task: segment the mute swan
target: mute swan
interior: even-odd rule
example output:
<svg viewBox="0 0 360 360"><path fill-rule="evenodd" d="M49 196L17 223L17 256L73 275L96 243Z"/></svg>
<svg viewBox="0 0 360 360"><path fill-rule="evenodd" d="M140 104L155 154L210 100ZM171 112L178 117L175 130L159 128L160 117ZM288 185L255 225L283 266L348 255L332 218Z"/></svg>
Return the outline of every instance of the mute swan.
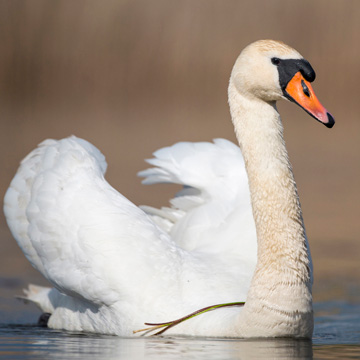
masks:
<svg viewBox="0 0 360 360"><path fill-rule="evenodd" d="M150 162L155 168L141 172L145 183L172 182L186 185L182 193L171 201L173 207L160 209L137 207L111 187L103 177L106 169L105 157L93 145L76 137L44 141L24 159L5 196L4 211L12 233L28 259L53 285L53 289L30 286L26 297L39 305L42 310L51 313L48 324L52 328L129 336L147 321L159 322L172 320L209 305L245 301L244 307L224 307L193 318L169 329L168 334L229 337L311 337L313 329L312 288L312 265L295 182L284 141L282 123L276 107L276 101L285 98L298 104L313 117L330 128L334 125L334 119L317 100L310 84L316 77L310 64L298 52L281 42L262 40L249 45L240 54L231 73L228 92L231 115L240 148L225 140L218 139L211 143L181 143L158 151Z"/></svg>

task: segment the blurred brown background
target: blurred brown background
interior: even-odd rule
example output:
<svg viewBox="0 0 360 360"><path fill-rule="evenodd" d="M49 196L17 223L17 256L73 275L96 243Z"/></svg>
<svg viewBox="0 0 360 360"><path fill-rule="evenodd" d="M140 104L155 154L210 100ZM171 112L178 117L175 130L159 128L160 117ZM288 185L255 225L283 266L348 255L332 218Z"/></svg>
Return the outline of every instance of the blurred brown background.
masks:
<svg viewBox="0 0 360 360"><path fill-rule="evenodd" d="M109 166L107 177L111 184L137 204L164 205L175 189L168 186L144 187L135 174L147 166L143 160L158 148L180 141L208 141L219 136L235 141L227 104L227 83L232 66L241 49L251 42L263 38L279 39L294 47L308 59L318 74L314 87L321 102L334 116L337 122L332 130L326 129L293 104L283 102L278 105L284 121L286 141L294 169L315 264L316 280L331 279L333 285L360 280L359 262L360 206L359 186L360 164L360 106L358 86L360 71L360 1L356 0L270 0L217 1L211 0L155 0L149 1L93 0L1 0L0 5L0 155L1 168L0 191L2 197L22 158L44 138L61 138L73 134L91 141L106 155ZM28 263L12 238L1 213L0 285L7 295L12 295L28 281L44 282ZM319 298L322 281L317 281L314 292Z"/></svg>

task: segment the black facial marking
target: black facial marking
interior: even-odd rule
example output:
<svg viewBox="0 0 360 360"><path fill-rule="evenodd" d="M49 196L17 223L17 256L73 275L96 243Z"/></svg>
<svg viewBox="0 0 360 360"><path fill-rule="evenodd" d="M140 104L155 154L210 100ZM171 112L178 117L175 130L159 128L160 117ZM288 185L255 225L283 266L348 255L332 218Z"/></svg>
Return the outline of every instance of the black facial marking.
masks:
<svg viewBox="0 0 360 360"><path fill-rule="evenodd" d="M310 93L308 88L304 81L305 80L301 80L301 84L303 89L304 94L308 97L310 97Z"/></svg>
<svg viewBox="0 0 360 360"><path fill-rule="evenodd" d="M271 60L274 65L274 60L277 63L276 59L279 60L278 64L275 64L277 66L279 74L279 80L281 88L285 96L288 97L285 91L286 86L296 73L300 71L302 75L307 81L312 82L314 81L316 76L315 72L308 61L304 59L284 59L272 58Z"/></svg>

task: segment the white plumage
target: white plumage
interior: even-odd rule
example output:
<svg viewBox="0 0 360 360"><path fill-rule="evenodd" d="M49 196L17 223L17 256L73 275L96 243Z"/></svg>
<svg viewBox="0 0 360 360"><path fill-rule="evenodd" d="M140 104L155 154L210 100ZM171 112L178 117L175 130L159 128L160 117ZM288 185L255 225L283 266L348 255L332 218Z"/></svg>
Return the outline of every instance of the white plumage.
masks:
<svg viewBox="0 0 360 360"><path fill-rule="evenodd" d="M286 45L276 41L259 41L249 46L242 52L233 69L229 87L229 100L234 126L242 150L227 140L217 139L212 143L180 143L158 150L148 162L154 167L139 173L145 184L168 182L183 185L183 190L172 199L169 206L158 209L147 206L138 208L108 184L104 177L107 165L101 152L86 141L73 136L62 140L46 140L24 159L5 196L4 211L11 231L27 258L54 286L52 290L31 286L25 297L50 314L49 326L54 328L131 336L132 331L143 327L144 322L163 322L176 319L206 306L222 303L246 301L245 307L224 308L201 315L170 329L169 333L206 336L256 337L277 336L310 337L313 329L311 294L311 261L295 184L283 140L281 121L274 102L284 97L284 89L280 88L281 71L277 71L278 58L302 60L301 55Z"/></svg>
<svg viewBox="0 0 360 360"><path fill-rule="evenodd" d="M49 323L51 327L119 334L128 334L142 326L145 321L164 321L181 316L205 306L230 301L244 301L256 262L256 240L248 190L241 193L231 186L231 182L242 181L246 187L247 178L244 170L230 169L243 161L239 149L226 140L217 140L218 145L207 143L181 143L154 153L157 159L148 161L162 167L141 172L148 182L160 182L159 171L172 182L181 183L188 178L193 186L204 177L200 167L205 169L209 178L196 195L199 205L188 208L189 195L179 196L174 202L181 209L165 210L161 212L182 212L177 221L171 220L173 237L154 223L146 214L110 186L102 175L107 166L104 157L94 146L84 140L72 136L58 141L46 140L23 160L16 176L5 197L5 209L9 226L30 262L61 292L69 296L58 296L53 292L51 300L55 309ZM237 197L241 208L248 208L249 222L238 223L234 215L233 228L249 227L253 235L249 239L251 251L236 244L237 231L231 237L211 236L211 230L220 232L232 223L227 219L239 210L236 204ZM211 185L226 186L226 177L230 178L234 175L228 185L229 207ZM205 157L208 149L216 160L228 153L229 159L213 169L209 168L212 157ZM188 228L187 236L184 241L181 236L182 228ZM243 263L233 253L245 254ZM227 248L234 244L239 246L230 252ZM113 313L110 327L107 314ZM94 311L82 312L78 311L88 307ZM41 306L41 300L36 296L36 303ZM176 242L184 244L184 248L177 246ZM200 229L196 230L196 223L200 223ZM222 254L216 252L224 246ZM48 303L48 296L44 296L44 302ZM49 305L42 307L48 311Z"/></svg>
<svg viewBox="0 0 360 360"><path fill-rule="evenodd" d="M171 236L174 241L185 250L227 255L228 254L237 255L239 262L247 261L256 264L256 231L252 214L247 176L242 155L239 147L224 139L217 139L212 143L193 143L183 142L159 150L154 153L155 158L146 161L156 167L140 172L139 176L145 177L142 184L167 183L181 184L185 188L170 200L172 207L165 207L160 210L145 206L141 207L154 218ZM164 226L164 219L167 220Z"/></svg>

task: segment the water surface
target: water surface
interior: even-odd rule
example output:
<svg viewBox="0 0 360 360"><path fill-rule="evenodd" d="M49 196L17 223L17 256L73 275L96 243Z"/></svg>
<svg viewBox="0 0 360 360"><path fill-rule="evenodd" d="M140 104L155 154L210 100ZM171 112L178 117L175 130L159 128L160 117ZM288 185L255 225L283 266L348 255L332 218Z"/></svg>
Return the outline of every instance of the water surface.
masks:
<svg viewBox="0 0 360 360"><path fill-rule="evenodd" d="M360 304L347 301L325 301L314 304L315 312L315 329L312 341L287 339L265 340L218 339L181 337L157 337L125 338L65 332L38 327L32 324L0 324L0 358L13 359L104 359L181 359L185 358L198 359L292 359L360 359ZM27 315L35 316L35 313Z"/></svg>

